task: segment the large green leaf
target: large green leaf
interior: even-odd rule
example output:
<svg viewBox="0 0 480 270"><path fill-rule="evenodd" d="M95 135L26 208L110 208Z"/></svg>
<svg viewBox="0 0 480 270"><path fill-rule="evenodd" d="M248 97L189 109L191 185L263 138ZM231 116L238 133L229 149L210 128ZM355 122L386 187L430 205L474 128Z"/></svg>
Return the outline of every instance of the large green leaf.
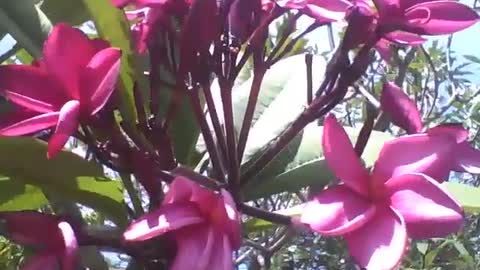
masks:
<svg viewBox="0 0 480 270"><path fill-rule="evenodd" d="M480 188L479 188L465 184L453 182L444 182L442 185L447 188L447 189L460 204L462 206L466 213L473 214L480 214Z"/></svg>
<svg viewBox="0 0 480 270"><path fill-rule="evenodd" d="M112 46L120 48L122 51L120 83L119 86L121 100L120 109L122 117L126 122L134 126L137 118L134 102L133 88L135 77L138 77L136 66L136 55L131 45L130 36L130 29L124 13L112 5L110 0L84 0L83 2L94 20L96 28L100 37L110 41Z"/></svg>
<svg viewBox="0 0 480 270"><path fill-rule="evenodd" d="M37 4L38 0L4 0L0 2L0 32L7 32L33 56L37 58L41 56L43 43L52 27L51 23L47 17L39 8Z"/></svg>
<svg viewBox="0 0 480 270"><path fill-rule="evenodd" d="M46 157L47 146L44 142L30 138L0 137L0 175L6 176L0 180L0 187L10 187L12 191L11 195L0 193L2 206L8 203L19 198L18 196L25 196L25 192L34 194L37 198L25 203L34 208L44 202L43 197L37 194L37 188L42 190L50 196L57 196L62 199L80 203L103 213L119 225L124 225L126 221L126 211L121 184L105 177L101 166L93 162L89 162L70 152L61 152L54 158L49 161ZM22 185L26 188L22 194ZM16 181L21 184L11 183ZM36 204L31 202L35 200Z"/></svg>
<svg viewBox="0 0 480 270"><path fill-rule="evenodd" d="M85 22L89 19L89 13L85 6L83 2L78 0L43 0L40 5L40 9L45 13L52 23L67 22L72 25L79 25Z"/></svg>
<svg viewBox="0 0 480 270"><path fill-rule="evenodd" d="M40 208L48 203L48 201L41 189L33 185L30 185L22 181L18 181L12 180L10 177L2 176L0 178L0 211L12 211L34 209Z"/></svg>
<svg viewBox="0 0 480 270"><path fill-rule="evenodd" d="M250 162L255 160L273 140L281 134L305 108L307 101L306 68L303 54L283 59L268 71L262 84L253 124L247 143L243 159L243 169L248 168ZM297 191L303 187L310 186L322 187L334 177L327 167L324 159L320 142L322 134L322 128L315 123L311 123L284 148L271 163L270 163L243 188L245 198L250 200L284 191ZM381 147L386 140L391 139L389 135L379 132L373 132L369 143L364 152L363 158L367 166L371 166L376 159ZM249 79L235 91L235 111L237 123L243 118L251 82ZM326 64L322 57L317 56L313 58L313 90L318 87L322 79L318 74L323 74ZM351 128L346 128L351 140L354 141L359 131Z"/></svg>

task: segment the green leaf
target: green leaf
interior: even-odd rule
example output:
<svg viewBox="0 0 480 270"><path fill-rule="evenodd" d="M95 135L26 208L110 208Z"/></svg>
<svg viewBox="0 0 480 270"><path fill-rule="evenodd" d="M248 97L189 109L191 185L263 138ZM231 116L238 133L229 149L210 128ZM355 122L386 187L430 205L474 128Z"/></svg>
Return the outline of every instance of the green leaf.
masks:
<svg viewBox="0 0 480 270"><path fill-rule="evenodd" d="M0 185L10 185L18 190L19 186L14 182L18 182L25 186L25 191L36 192L31 186L42 190L50 196L58 196L59 198L85 205L103 213L119 225L126 225L126 212L121 185L118 181L113 181L105 177L101 166L95 163L87 161L70 152L63 151L49 161L46 157L47 146L45 142L30 138L0 137L0 174L4 176ZM0 193L0 202L8 202L10 197ZM43 203L42 199L37 195L37 204Z"/></svg>
<svg viewBox="0 0 480 270"><path fill-rule="evenodd" d="M52 23L67 22L72 25L79 25L85 22L89 19L89 13L85 6L83 2L78 0L43 0L40 5L40 9L45 13Z"/></svg>
<svg viewBox="0 0 480 270"><path fill-rule="evenodd" d="M134 101L133 87L136 76L140 78L136 72L140 72L136 70L136 55L131 45L130 36L130 29L124 13L112 5L110 0L84 0L83 2L94 20L99 36L109 41L113 47L117 47L122 50L121 71L119 87L120 93L120 109L123 120L134 126L136 122L137 117Z"/></svg>
<svg viewBox="0 0 480 270"><path fill-rule="evenodd" d="M7 32L33 56L37 58L41 56L43 43L52 28L52 24L44 13L39 8L36 0L16 0L14 1L0 1L0 31Z"/></svg>
<svg viewBox="0 0 480 270"><path fill-rule="evenodd" d="M445 182L442 184L462 206L466 213L473 214L480 214L480 188L474 187L466 184L451 182Z"/></svg>
<svg viewBox="0 0 480 270"><path fill-rule="evenodd" d="M0 176L0 211L13 211L33 209L37 209L49 203L41 189L35 186L24 183L26 182L12 180L8 177Z"/></svg>

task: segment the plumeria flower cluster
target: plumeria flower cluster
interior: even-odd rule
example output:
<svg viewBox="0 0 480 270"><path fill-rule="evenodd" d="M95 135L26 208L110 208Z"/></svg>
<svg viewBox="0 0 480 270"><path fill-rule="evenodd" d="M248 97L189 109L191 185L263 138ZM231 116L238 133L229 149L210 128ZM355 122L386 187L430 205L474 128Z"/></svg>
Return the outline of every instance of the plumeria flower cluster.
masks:
<svg viewBox="0 0 480 270"><path fill-rule="evenodd" d="M281 0L277 1L155 0L111 0L112 4L124 11L131 24L131 39L136 51L127 57L148 57L151 70L134 73L150 78L150 95L144 95L137 80L132 85L133 106L138 121L125 125L113 111L121 106L116 99L121 68L122 51L103 39L89 37L78 29L63 23L54 26L43 47L43 57L30 64L0 65L0 92L14 107L0 122L0 136L36 136L41 132L48 134L47 159L54 159L72 136L82 139L95 153L95 161L125 175L134 175L136 180L147 192L149 210L146 214L139 195L139 212L129 215L130 226L121 228L121 237L112 241L120 251L156 262L165 261L169 270L234 270L233 253L242 246L241 215L248 215L285 225L299 225L325 236L340 236L346 241L350 254L358 265L369 270L393 269L401 264L410 240L443 237L459 231L465 222L463 209L441 184L452 171L480 173L480 152L468 143L468 130L457 124L442 125L424 130L420 114L415 105L400 88L392 83L384 83L380 108L390 115L393 122L408 133L384 144L372 169L365 168L352 146L346 132L333 115L326 116L321 141L326 162L339 181L325 188L304 205L300 218L291 218L256 208L244 200L244 184L255 176L310 123L322 118L344 98L348 90L365 72L370 62L370 51L374 47L386 61L390 58L389 44L418 45L426 41L423 36L450 34L465 29L478 21L478 14L466 5L450 0L423 1L419 0ZM277 55L266 55L268 27L273 20L290 11L299 16L305 15L316 20L310 30L341 20L348 22L343 39L327 68L325 80L300 116L255 160L243 171L243 153L248 134L243 128L251 127L262 79ZM14 242L35 248L35 253L20 269L73 270L79 265L79 246L94 244L109 246L110 242L90 236L81 223L74 223L69 218L33 211L0 212L0 219L5 225L5 235ZM174 155L170 124L183 96L188 98L207 148L204 172L187 172ZM240 135L236 134L232 103L232 88L239 73L249 56L253 56L254 76L245 115ZM164 119L158 115L161 83L160 66L167 57L174 57L170 66L175 78L171 105ZM221 110L213 100L209 83L216 75L221 89ZM168 248L174 255L148 254L150 244ZM135 185L124 184L130 196ZM208 115L199 96L206 99ZM170 41L168 46L159 42L163 38ZM278 51L288 46L280 42ZM226 23L217 28L216 22Z"/></svg>

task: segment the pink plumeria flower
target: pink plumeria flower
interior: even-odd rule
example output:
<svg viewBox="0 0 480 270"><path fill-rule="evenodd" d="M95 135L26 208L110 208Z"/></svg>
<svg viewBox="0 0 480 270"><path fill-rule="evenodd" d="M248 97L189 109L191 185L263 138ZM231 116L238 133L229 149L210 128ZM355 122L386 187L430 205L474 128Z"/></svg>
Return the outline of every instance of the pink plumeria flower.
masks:
<svg viewBox="0 0 480 270"><path fill-rule="evenodd" d="M223 190L219 193L215 193L198 185L187 178L177 177L170 186L161 207L145 215L131 224L124 233L125 241L143 241L167 233L173 235L177 244L177 253L170 269L175 270L195 269L200 270L229 270L233 269L232 252L240 247L241 241L239 217L231 196L227 191Z"/></svg>
<svg viewBox="0 0 480 270"><path fill-rule="evenodd" d="M17 212L0 212L0 219L5 221L7 237L20 245L25 245L34 247L39 249L37 253L26 262L20 269L23 270L55 270L60 268L63 270L74 270L76 265L78 245L74 231L68 222L62 221L58 217L33 211L21 211Z"/></svg>
<svg viewBox="0 0 480 270"><path fill-rule="evenodd" d="M51 158L62 149L70 136L77 130L79 123L87 121L100 110L104 107L113 91L119 74L121 53L119 49L109 47L98 49L106 43L99 40L89 40L84 33L65 24L59 24L54 27L45 44L43 50L43 59L35 65L10 65L0 66L0 90L5 97L17 105L37 113L35 116L13 124L0 130L0 134L6 136L15 136L28 134L55 126L55 131L49 140L47 157Z"/></svg>
<svg viewBox="0 0 480 270"><path fill-rule="evenodd" d="M351 2L344 0L280 0L275 2L279 7L290 9L295 9L300 11L320 23L326 23L338 21L343 19L345 15L346 10L351 6Z"/></svg>
<svg viewBox="0 0 480 270"><path fill-rule="evenodd" d="M451 141L456 145L451 150L443 153L445 157L441 163L435 166L437 169L427 172L423 172L440 181L446 180L450 171L465 172L476 174L480 174L480 151L472 147L468 140L468 131L460 124L444 124L426 130L424 133L430 136L438 136L445 137ZM418 134L423 132L423 125L421 115L416 106L416 103L412 100L403 92L401 88L390 82L384 85L381 98L381 109L390 115L393 123L404 129L410 134Z"/></svg>
<svg viewBox="0 0 480 270"><path fill-rule="evenodd" d="M322 143L327 164L342 182L323 191L307 203L300 218L300 222L308 225L315 231L325 235L336 236L341 235L346 241L350 253L359 265L370 270L391 269L400 263L406 248L408 238L420 239L435 237L442 237L459 230L463 224L463 211L457 202L442 188L437 181L424 174L408 173L409 167L426 166L435 156L439 138L433 138L426 135L413 135L406 139L400 138L391 141L384 146L371 174L363 165L356 154L344 130L331 114L325 121ZM430 153L430 159L418 160L418 156L425 156L425 153Z"/></svg>

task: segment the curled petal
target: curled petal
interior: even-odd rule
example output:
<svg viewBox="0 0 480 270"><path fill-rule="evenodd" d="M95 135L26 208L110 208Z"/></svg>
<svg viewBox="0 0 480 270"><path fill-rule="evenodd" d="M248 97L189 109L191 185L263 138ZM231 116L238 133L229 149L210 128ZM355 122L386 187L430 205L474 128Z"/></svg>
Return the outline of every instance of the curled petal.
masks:
<svg viewBox="0 0 480 270"><path fill-rule="evenodd" d="M131 224L126 230L123 237L128 241L143 241L183 227L204 222L205 220L200 214L197 207L192 203L187 202L180 204L169 204L161 206L160 208L145 215Z"/></svg>
<svg viewBox="0 0 480 270"><path fill-rule="evenodd" d="M59 117L59 112L48 113L39 115L35 115L29 118L23 120L19 117L20 122L13 123L9 120L7 120L7 125L2 125L2 128L0 130L0 135L7 136L16 136L29 134L33 133L55 126L58 121ZM29 117L29 114L26 114L25 117Z"/></svg>
<svg viewBox="0 0 480 270"><path fill-rule="evenodd" d="M61 232L64 242L65 248L63 253L62 260L63 270L73 270L75 267L76 257L78 249L78 245L74 230L69 223L65 222L59 222L58 227Z"/></svg>
<svg viewBox="0 0 480 270"><path fill-rule="evenodd" d="M348 8L353 5L349 1L341 0L324 1L322 0L313 0L308 2L308 4L303 10L304 13L313 18L318 22L324 23L338 21L343 19Z"/></svg>
<svg viewBox="0 0 480 270"><path fill-rule="evenodd" d="M9 100L17 105L36 112L41 113L47 113L51 112L55 110L55 106L52 104L44 102L40 100L35 99L28 96L24 96L24 95L9 91L5 91L5 97L9 99Z"/></svg>
<svg viewBox="0 0 480 270"><path fill-rule="evenodd" d="M168 191L164 199L163 204L172 204L178 202L191 202L195 203L202 213L208 215L212 210L212 209L216 208L220 197L212 191L205 188L183 176L178 176L180 177L176 177L170 186ZM188 177L196 177L192 175Z"/></svg>
<svg viewBox="0 0 480 270"><path fill-rule="evenodd" d="M427 41L426 39L416 34L402 31L395 31L393 32L388 33L383 37L385 38L392 42L402 45L409 45L413 46L420 45Z"/></svg>
<svg viewBox="0 0 480 270"><path fill-rule="evenodd" d="M392 207L400 213L406 222L409 235L414 238L422 238L443 237L451 233L457 232L463 226L463 211L460 205L441 187L437 181L425 175L419 174L406 174L389 179L385 184L389 194Z"/></svg>
<svg viewBox="0 0 480 270"><path fill-rule="evenodd" d="M431 1L417 4L406 10L405 15L409 26L416 28L415 33L426 35L435 35L450 34L462 30L471 26L477 22L479 18L478 14L472 9L466 5L453 1Z"/></svg>
<svg viewBox="0 0 480 270"><path fill-rule="evenodd" d="M344 185L339 185L322 191L319 195L315 196L313 200L307 203L302 212L300 222L307 224L315 231L325 235L342 235L356 230L362 226L372 218L376 211L376 207L368 201L357 194Z"/></svg>
<svg viewBox="0 0 480 270"><path fill-rule="evenodd" d="M369 173L361 163L353 148L347 135L342 126L340 126L333 115L329 115L325 120L322 142L325 158L329 167L332 169L336 176L344 182L348 187L362 195L368 196L368 185Z"/></svg>
<svg viewBox="0 0 480 270"><path fill-rule="evenodd" d="M455 154L455 165L454 170L461 172L466 172L474 174L480 174L480 150L474 148L467 142L463 142L457 146Z"/></svg>
<svg viewBox="0 0 480 270"><path fill-rule="evenodd" d="M70 136L74 133L78 126L79 121L80 109L80 102L76 100L71 100L66 103L61 109L59 114L58 121L55 132L49 140L48 144L48 148L47 157L51 158L60 151L68 140Z"/></svg>
<svg viewBox="0 0 480 270"><path fill-rule="evenodd" d="M383 183L392 177L409 173L423 173L440 181L447 177L449 172L454 165L453 155L456 143L448 137L442 136L429 136L426 134L415 134L397 138L386 143L384 145L375 164L372 174L373 180L379 184Z"/></svg>
<svg viewBox="0 0 480 270"><path fill-rule="evenodd" d="M416 133L420 132L423 126L420 113L417 108L415 103L397 86L393 83L389 82L384 84L382 93L381 98L381 106L382 110L386 112L390 115L393 122L400 127L404 129L409 133Z"/></svg>
<svg viewBox="0 0 480 270"><path fill-rule="evenodd" d="M232 252L233 252L229 237L226 235L221 235L216 237L215 236L215 241L213 249L216 254L211 257L208 270L209 269L230 270L234 269L233 264L232 256Z"/></svg>
<svg viewBox="0 0 480 270"><path fill-rule="evenodd" d="M375 44L374 48L376 49L380 56L385 62L390 63L392 56L392 52L390 47L391 43L387 40L385 39L381 39Z"/></svg>
<svg viewBox="0 0 480 270"><path fill-rule="evenodd" d="M88 63L95 53L95 49L86 35L81 31L63 23L61 23L56 25L53 29L44 45L43 52L44 56L43 61L49 73L53 75L63 86L65 93L69 99L80 99L80 95L79 82L81 71Z"/></svg>
<svg viewBox="0 0 480 270"><path fill-rule="evenodd" d="M113 92L120 70L120 63L121 51L114 48L107 48L98 52L89 62L85 70L85 77L84 79L85 87L82 87L82 102L86 102L88 105L90 114L93 115L97 113L107 102Z"/></svg>
<svg viewBox="0 0 480 270"><path fill-rule="evenodd" d="M231 243L236 249L240 247L241 243L240 219L239 214L236 208L235 202L229 192L223 189L222 188L221 192L224 210L226 214L226 228L229 233L229 236L232 243Z"/></svg>
<svg viewBox="0 0 480 270"><path fill-rule="evenodd" d="M404 254L407 240L407 233L405 223L402 217L394 210L386 208L379 211L374 218L364 226L359 229L344 236L348 246L351 255L361 267L371 270L383 270L392 269L399 264Z"/></svg>

